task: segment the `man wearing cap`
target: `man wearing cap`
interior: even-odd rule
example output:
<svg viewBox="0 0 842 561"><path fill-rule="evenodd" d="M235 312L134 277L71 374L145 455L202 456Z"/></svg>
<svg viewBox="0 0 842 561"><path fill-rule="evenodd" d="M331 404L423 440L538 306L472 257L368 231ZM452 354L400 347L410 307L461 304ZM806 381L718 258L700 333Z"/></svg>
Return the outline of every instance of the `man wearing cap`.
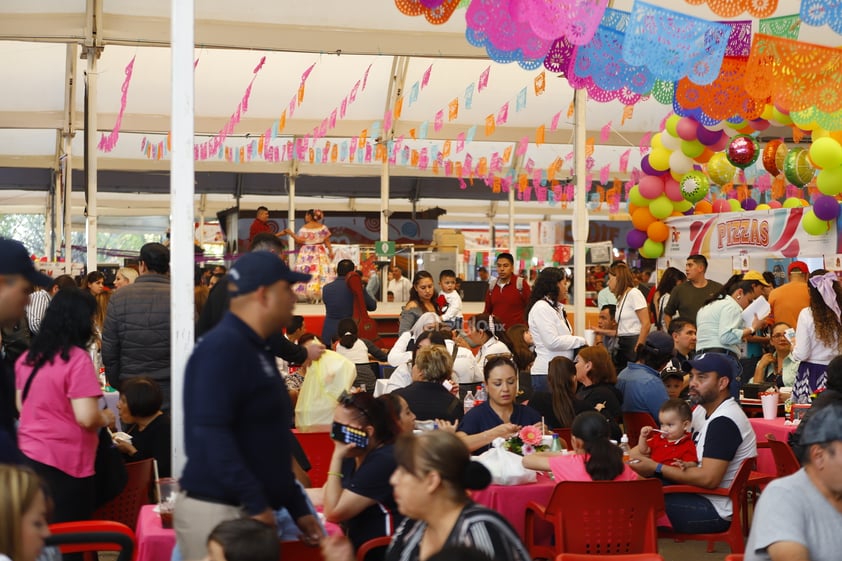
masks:
<svg viewBox="0 0 842 561"><path fill-rule="evenodd" d="M630 465L639 475L661 477L679 484L687 484L709 489L729 487L744 460L757 456L755 433L745 414L731 395L729 387L736 379L735 363L725 355L718 353L702 353L684 364L684 370L690 372L689 398L695 405L691 429L697 449L699 465L685 469L657 463L649 458L635 455L640 461ZM683 533L712 533L725 531L729 526L733 510L730 500L726 497L685 493L665 495L665 511L674 529Z"/></svg>
<svg viewBox="0 0 842 561"><path fill-rule="evenodd" d="M310 276L291 271L283 261L270 252L258 251L241 256L229 272L230 310L215 327L197 342L186 367L184 391L184 422L185 449L188 459L181 478L182 491L177 500L174 524L182 559L204 558L208 533L221 521L250 516L271 526L275 525L274 511L284 506L302 531L302 541L315 546L323 535L319 524L308 508L304 493L296 484L291 468L292 408L284 381L277 369L275 358L267 339L291 322L295 300L292 284L309 281Z"/></svg>
<svg viewBox="0 0 842 561"><path fill-rule="evenodd" d="M745 347L740 360L744 371L752 373L756 367L757 363L764 353L765 347L770 344L770 338L768 330L768 323L759 327L756 332L745 336ZM743 281L748 281L752 283L752 303L759 298L767 298L774 288L764 276L763 274L757 271L751 270L743 274Z"/></svg>
<svg viewBox="0 0 842 561"><path fill-rule="evenodd" d="M769 296L769 303L771 307L771 318L776 322L784 322L795 328L800 311L810 305L809 291L807 283L809 272L807 265L801 261L793 261L788 268L788 274L789 282L773 290Z"/></svg>
<svg viewBox="0 0 842 561"><path fill-rule="evenodd" d="M793 560L836 561L842 556L842 495L842 404L834 403L815 412L806 423L799 443L804 447L803 467L792 475L774 480L764 490L757 505L745 553L745 561L789 561Z"/></svg>
<svg viewBox="0 0 842 561"><path fill-rule="evenodd" d="M664 310L663 321L667 328L671 319L676 316L681 317L695 322L698 311L708 300L716 295L723 287L720 283L706 278L705 274L708 266L707 260L702 254L689 255L686 261L685 270L687 281L675 287L671 293L669 301Z"/></svg>
<svg viewBox="0 0 842 561"><path fill-rule="evenodd" d="M49 287L52 283L52 279L36 270L26 248L19 241L0 238L0 326L6 326L24 318L27 305L34 286ZM17 449L16 441L15 422L17 415L17 409L15 404L14 377L5 360L0 360L0 463L18 461L22 459ZM0 355L6 356L0 345Z"/></svg>
<svg viewBox="0 0 842 561"><path fill-rule="evenodd" d="M618 376L616 387L623 395L622 412L645 412L650 414L654 419L658 419L658 414L661 406L668 398L667 392L659 374L673 356L674 346L672 338L667 334L661 331L655 331L648 335L644 344L638 353L637 362L629 364Z"/></svg>

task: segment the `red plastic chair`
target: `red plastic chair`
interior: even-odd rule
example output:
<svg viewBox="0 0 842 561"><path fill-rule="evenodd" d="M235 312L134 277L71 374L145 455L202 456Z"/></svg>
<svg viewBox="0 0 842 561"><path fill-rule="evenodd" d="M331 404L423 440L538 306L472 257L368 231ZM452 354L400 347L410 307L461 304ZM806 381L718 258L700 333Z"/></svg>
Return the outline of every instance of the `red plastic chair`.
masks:
<svg viewBox="0 0 842 561"><path fill-rule="evenodd" d="M653 417L649 413L643 412L624 412L623 419L624 430L628 437L630 447L637 446L639 440L640 432L643 427L649 426L658 429L658 425Z"/></svg>
<svg viewBox="0 0 842 561"><path fill-rule="evenodd" d="M572 449L572 443L571 439L572 435L571 428L557 428L552 430L552 432L559 435L560 438L564 440L567 449Z"/></svg>
<svg viewBox="0 0 842 561"><path fill-rule="evenodd" d="M287 561L291 560L300 561L323 561L323 557L320 548L309 546L300 541L281 541L281 550L279 558L280 561Z"/></svg>
<svg viewBox="0 0 842 561"><path fill-rule="evenodd" d="M725 557L725 561L743 561L744 557L744 554L737 554L731 553L733 554L730 554Z"/></svg>
<svg viewBox="0 0 842 561"><path fill-rule="evenodd" d="M713 546L716 541L726 542L729 546L732 553L743 553L745 548L744 536L742 522L743 500L751 470L751 465L754 459L751 458L743 461L730 487L726 488L707 489L690 485L671 485L663 488L664 494L687 493L723 496L731 498L733 510L731 524L726 531L718 533L697 533L693 534L677 532L671 529L659 528L658 533L659 538L672 538L678 540L693 540L708 541L707 553L713 552Z"/></svg>
<svg viewBox="0 0 842 561"><path fill-rule="evenodd" d="M540 505L532 501L527 505L524 543L531 557L552 559L563 552L593 555L614 555L638 553L657 553L657 539L656 518L664 507L661 481L653 479L631 481L561 482L556 486L547 505ZM536 543L536 524L540 520L553 525L554 545L549 546Z"/></svg>
<svg viewBox="0 0 842 561"><path fill-rule="evenodd" d="M366 557L372 550L389 548L392 538L391 536L382 536L367 541L362 544L357 551L356 556L357 561L365 561Z"/></svg>
<svg viewBox="0 0 842 561"><path fill-rule="evenodd" d="M782 477L790 475L796 472L801 468L801 464L789 444L778 440L771 433L766 435L767 442L765 443L770 450L774 460L778 477Z"/></svg>
<svg viewBox="0 0 842 561"><path fill-rule="evenodd" d="M555 561L664 561L664 559L660 554L654 553L646 553L622 555L588 555L580 554L562 553L556 557Z"/></svg>
<svg viewBox="0 0 842 561"><path fill-rule="evenodd" d="M310 478L312 488L318 488L323 487L327 478L330 462L334 447L333 441L331 440L329 432L296 432L294 433L311 464L311 469L307 472Z"/></svg>
<svg viewBox="0 0 842 561"><path fill-rule="evenodd" d="M130 561L136 559L136 540L134 532L126 525L118 522L102 520L57 523L49 526L51 534L46 540L46 546L57 546L63 554L74 553L94 553L104 551L119 551L116 561Z"/></svg>
<svg viewBox="0 0 842 561"><path fill-rule="evenodd" d="M140 510L143 505L151 503L150 498L152 494L154 479L154 459L149 459L125 464L128 478L126 486L118 496L96 510L92 517L97 520L109 520L119 522L131 528L135 528Z"/></svg>

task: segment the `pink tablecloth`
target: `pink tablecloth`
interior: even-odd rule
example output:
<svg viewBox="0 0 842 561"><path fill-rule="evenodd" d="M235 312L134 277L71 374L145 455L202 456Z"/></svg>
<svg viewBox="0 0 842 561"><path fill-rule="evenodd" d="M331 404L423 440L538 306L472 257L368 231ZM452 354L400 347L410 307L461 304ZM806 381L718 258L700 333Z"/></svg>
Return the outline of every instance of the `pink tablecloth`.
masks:
<svg viewBox="0 0 842 561"><path fill-rule="evenodd" d="M529 502L534 501L543 505L547 505L556 483L548 477L539 474L537 483L513 486L492 485L483 490L471 492L474 501L496 511L505 517L513 527L523 541L525 534L525 516L526 506Z"/></svg>
<svg viewBox="0 0 842 561"><path fill-rule="evenodd" d="M796 430L796 425L786 425L784 417L778 417L772 420L768 420L761 418L750 418L749 420L755 433L758 444L767 441L766 434L772 434L777 441L788 442L788 435ZM757 470L764 473L776 473L776 467L770 451L767 449L758 449Z"/></svg>
<svg viewBox="0 0 842 561"><path fill-rule="evenodd" d="M175 531L171 529L163 529L159 515L154 511L155 505L145 505L141 509L138 519L136 531L137 547L137 556L135 561L168 561L171 557L176 541ZM342 535L342 529L336 524L325 522L325 527L328 535Z"/></svg>

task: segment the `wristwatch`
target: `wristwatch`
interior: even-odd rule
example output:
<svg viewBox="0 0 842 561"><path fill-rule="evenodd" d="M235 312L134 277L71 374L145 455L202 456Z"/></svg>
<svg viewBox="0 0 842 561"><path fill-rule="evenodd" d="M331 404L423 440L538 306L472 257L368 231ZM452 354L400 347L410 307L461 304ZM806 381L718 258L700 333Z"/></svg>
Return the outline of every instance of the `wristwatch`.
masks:
<svg viewBox="0 0 842 561"><path fill-rule="evenodd" d="M658 477L663 477L662 472L663 467L664 467L662 463L658 463L653 474Z"/></svg>

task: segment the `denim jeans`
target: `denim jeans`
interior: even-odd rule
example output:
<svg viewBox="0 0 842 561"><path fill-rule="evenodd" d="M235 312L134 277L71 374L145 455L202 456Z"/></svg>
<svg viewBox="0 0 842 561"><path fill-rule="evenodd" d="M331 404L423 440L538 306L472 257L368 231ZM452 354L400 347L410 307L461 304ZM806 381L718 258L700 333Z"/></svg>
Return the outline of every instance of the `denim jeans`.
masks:
<svg viewBox="0 0 842 561"><path fill-rule="evenodd" d="M726 531L730 525L730 521L721 518L714 507L708 499L701 495L685 493L665 494L665 511L675 531L683 533L716 533Z"/></svg>

